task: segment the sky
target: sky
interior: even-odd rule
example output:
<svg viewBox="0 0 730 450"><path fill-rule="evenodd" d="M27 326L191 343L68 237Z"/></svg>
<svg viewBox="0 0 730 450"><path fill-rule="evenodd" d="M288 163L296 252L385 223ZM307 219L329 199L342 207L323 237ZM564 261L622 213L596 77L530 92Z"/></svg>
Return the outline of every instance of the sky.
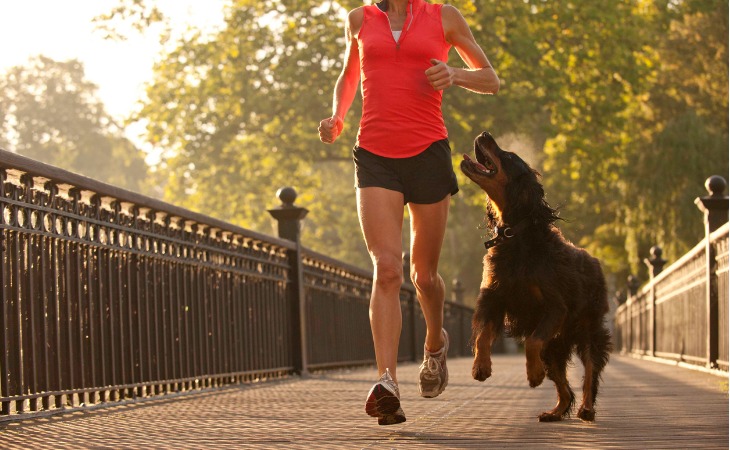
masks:
<svg viewBox="0 0 730 450"><path fill-rule="evenodd" d="M121 120L134 110L138 101L143 95L145 82L151 80L153 63L161 50L157 34L150 32L143 35L132 33L127 41L117 42L105 39L102 32L94 31L93 17L110 12L120 0L0 0L0 74L13 66L26 64L31 57L41 54L58 61L76 58L84 64L87 79L99 86L98 95L112 116ZM174 32L182 33L189 25L206 30L214 30L222 24L224 0L147 0L155 3L170 20Z"/></svg>

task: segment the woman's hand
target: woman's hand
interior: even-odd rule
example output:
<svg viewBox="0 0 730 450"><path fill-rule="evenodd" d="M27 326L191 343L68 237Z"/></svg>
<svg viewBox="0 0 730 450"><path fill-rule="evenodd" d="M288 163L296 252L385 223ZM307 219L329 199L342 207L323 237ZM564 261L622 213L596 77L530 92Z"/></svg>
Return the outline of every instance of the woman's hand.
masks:
<svg viewBox="0 0 730 450"><path fill-rule="evenodd" d="M343 120L337 116L332 117L328 118L321 121L318 128L319 132L320 140L325 143L330 144L334 142L339 136L343 128Z"/></svg>
<svg viewBox="0 0 730 450"><path fill-rule="evenodd" d="M444 90L450 87L454 84L454 73L455 71L444 62L437 59L430 59L432 66L424 72L429 82L435 90Z"/></svg>

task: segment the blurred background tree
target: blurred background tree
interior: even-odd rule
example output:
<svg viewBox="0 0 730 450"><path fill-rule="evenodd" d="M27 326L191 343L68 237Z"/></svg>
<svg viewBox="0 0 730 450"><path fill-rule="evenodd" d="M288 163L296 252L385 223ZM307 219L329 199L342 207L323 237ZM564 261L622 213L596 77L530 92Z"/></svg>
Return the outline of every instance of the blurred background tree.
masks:
<svg viewBox="0 0 730 450"><path fill-rule="evenodd" d="M83 65L76 60L60 62L39 55L26 65L12 68L0 78L0 147L16 152L24 156L130 190L142 192L147 189L146 181L147 167L144 160L144 154L123 136L123 129L110 118L96 95L97 87L85 79Z"/></svg>
<svg viewBox="0 0 730 450"><path fill-rule="evenodd" d="M691 200L704 194L703 181L711 174L728 175L728 0L618 0L609 4L601 0L454 0L498 72L503 84L498 96L483 96L452 88L445 93L444 109L456 166L479 132L489 130L503 147L518 153L543 173L549 202L560 209L565 221L561 226L567 237L600 257L614 289L621 288L629 273L647 277L642 261L651 245L660 244L671 262L702 238L701 217ZM142 109L131 120L146 124L148 142L163 155L153 169L166 201L255 230L272 233L271 219L261 211L277 204L274 194L280 186L293 185L300 195L296 203L311 209L303 231L303 243L313 249L364 268L371 266L357 223L351 156L361 105L357 97L338 143L329 146L318 142L317 123L331 113L332 89L341 69L344 46L343 24L348 10L362 5L362 1L264 0L229 0L225 10L225 25L213 34L189 33L167 44L148 86ZM459 174L462 193L454 197L440 268L448 286L453 278L462 280L470 303L479 286L483 236L484 194ZM145 0L119 0L117 7L97 20L100 29L114 39L115 22L126 22L141 30L166 18ZM404 246L407 242L408 216L404 216ZM33 129L49 129L44 122L35 122ZM462 65L454 51L450 63Z"/></svg>

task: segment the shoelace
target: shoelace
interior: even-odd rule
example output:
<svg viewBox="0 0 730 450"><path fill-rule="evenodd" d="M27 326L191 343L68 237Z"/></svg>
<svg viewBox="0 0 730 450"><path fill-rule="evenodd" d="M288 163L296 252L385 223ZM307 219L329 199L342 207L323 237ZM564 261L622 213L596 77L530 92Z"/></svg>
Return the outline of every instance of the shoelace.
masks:
<svg viewBox="0 0 730 450"><path fill-rule="evenodd" d="M399 390L398 386L391 377L389 372L386 373L381 379L382 382L386 384L394 390L397 397L399 397Z"/></svg>
<svg viewBox="0 0 730 450"><path fill-rule="evenodd" d="M441 370L441 364L439 360L435 357L427 356L422 363L421 368L427 368L427 374L430 375L428 378L436 379L439 375Z"/></svg>

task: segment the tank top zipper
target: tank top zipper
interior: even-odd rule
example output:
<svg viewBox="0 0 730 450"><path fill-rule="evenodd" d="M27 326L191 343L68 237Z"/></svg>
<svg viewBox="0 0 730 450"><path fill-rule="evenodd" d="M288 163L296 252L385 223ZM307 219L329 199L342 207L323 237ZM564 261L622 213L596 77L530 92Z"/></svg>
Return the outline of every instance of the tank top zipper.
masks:
<svg viewBox="0 0 730 450"><path fill-rule="evenodd" d="M399 50L400 44L404 37L407 33L411 26L414 19L413 10L413 2L409 1L410 16L410 20L405 30L401 34L398 40L393 39L396 45L396 50ZM382 10L378 8L385 16L388 23L388 27L392 30L391 24L387 12Z"/></svg>

